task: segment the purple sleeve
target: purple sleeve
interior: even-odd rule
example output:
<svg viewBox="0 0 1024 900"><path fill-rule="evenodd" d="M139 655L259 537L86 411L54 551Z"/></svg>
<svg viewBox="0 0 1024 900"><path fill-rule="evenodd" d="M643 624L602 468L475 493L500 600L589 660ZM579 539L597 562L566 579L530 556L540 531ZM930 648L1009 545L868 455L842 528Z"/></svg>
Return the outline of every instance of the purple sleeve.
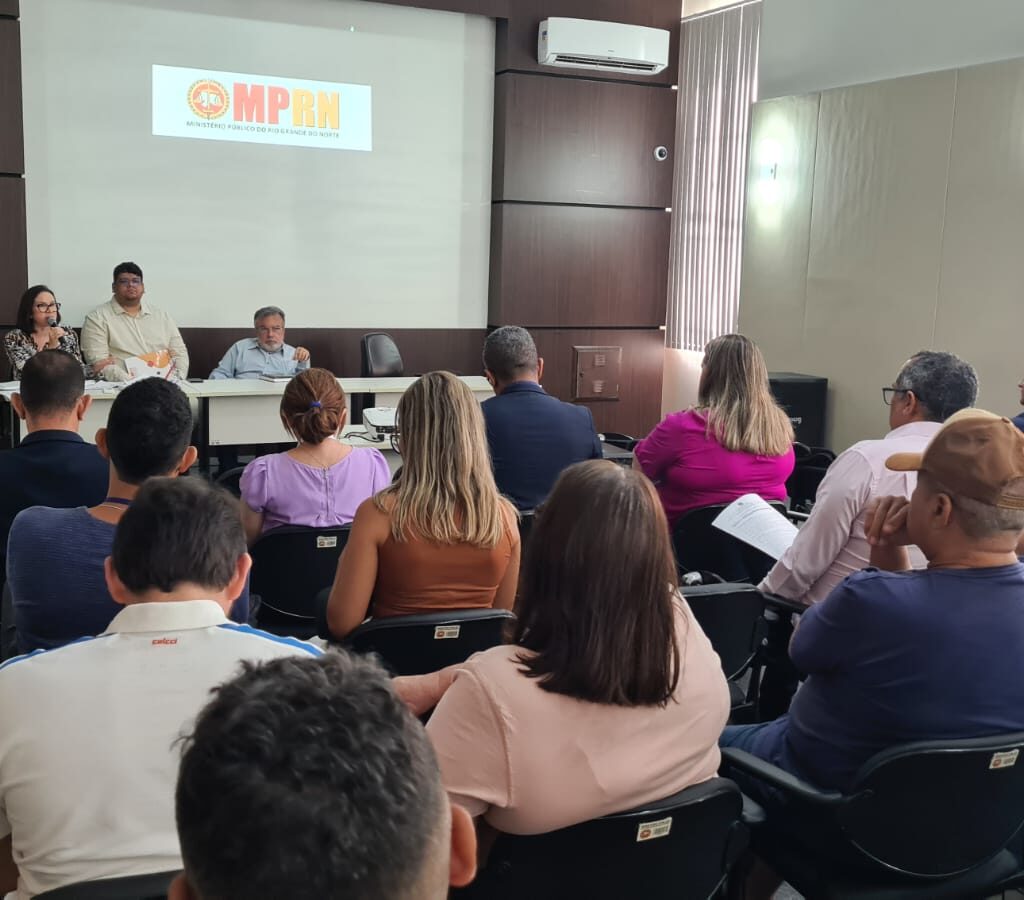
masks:
<svg viewBox="0 0 1024 900"><path fill-rule="evenodd" d="M644 474L653 480L659 480L678 458L683 434L679 415L671 415L662 420L647 437L638 443L634 451L635 458Z"/></svg>
<svg viewBox="0 0 1024 900"><path fill-rule="evenodd" d="M269 457L263 456L255 459L247 465L240 479L240 492L242 501L251 509L257 512L262 512L266 508L268 499L268 484L267 461Z"/></svg>
<svg viewBox="0 0 1024 900"><path fill-rule="evenodd" d="M374 448L370 448L370 451L373 455L373 459L371 475L371 495L375 494L389 486L392 480L392 474L386 458L380 451Z"/></svg>

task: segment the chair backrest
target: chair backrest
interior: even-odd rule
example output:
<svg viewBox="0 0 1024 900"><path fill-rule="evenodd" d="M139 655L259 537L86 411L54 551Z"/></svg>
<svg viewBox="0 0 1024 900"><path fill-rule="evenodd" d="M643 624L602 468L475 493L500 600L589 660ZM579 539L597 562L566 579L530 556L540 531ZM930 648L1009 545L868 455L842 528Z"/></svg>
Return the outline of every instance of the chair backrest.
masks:
<svg viewBox="0 0 1024 900"><path fill-rule="evenodd" d="M476 881L465 889L452 892L452 896L469 900L563 900L580 897L589 900L621 900L626 897L656 900L705 900L715 894L733 863L747 846L747 829L741 824L742 796L734 783L723 778L714 778L661 801L549 833L529 836L500 835Z"/></svg>
<svg viewBox="0 0 1024 900"><path fill-rule="evenodd" d="M838 821L850 841L870 858L892 869L923 877L948 877L976 866L1003 849L1024 823L1024 732L966 740L915 743L886 750L869 760L858 772L849 799L838 813Z"/></svg>
<svg viewBox="0 0 1024 900"><path fill-rule="evenodd" d="M727 582L739 582L758 583L768 573L775 561L771 557L716 528L711 523L725 509L725 505L713 505L692 510L681 516L674 526L672 539L678 565L682 572L699 570L716 573ZM786 511L784 503L772 502L772 506L784 515Z"/></svg>
<svg viewBox="0 0 1024 900"><path fill-rule="evenodd" d="M271 609L276 615L315 622L317 618L316 594L333 583L339 558L348 540L351 527L346 525L333 528L319 528L288 526L275 529L261 536L250 550L253 562L250 583L250 593L260 595L261 609Z"/></svg>
<svg viewBox="0 0 1024 900"><path fill-rule="evenodd" d="M404 367L401 355L396 343L390 335L385 333L368 333L363 336L361 342L361 371L362 377L397 377L404 375Z"/></svg>
<svg viewBox="0 0 1024 900"><path fill-rule="evenodd" d="M245 470L245 466L236 466L218 474L215 480L215 484L226 489L236 497L240 497L240 479Z"/></svg>
<svg viewBox="0 0 1024 900"><path fill-rule="evenodd" d="M726 677L731 678L741 673L750 662L757 648L758 625L761 621L765 603L763 596L751 584L735 583L697 585L694 587L682 586L681 590L696 619L720 658Z"/></svg>
<svg viewBox="0 0 1024 900"><path fill-rule="evenodd" d="M639 441L637 438L623 433L609 432L599 433L599 440L602 442L626 451L632 452Z"/></svg>
<svg viewBox="0 0 1024 900"><path fill-rule="evenodd" d="M432 672L464 661L474 653L503 643L506 625L516 617L506 609L480 609L454 610L414 615L374 619L358 627L346 640L347 647L359 653L376 653L387 668L395 675L414 675Z"/></svg>
<svg viewBox="0 0 1024 900"><path fill-rule="evenodd" d="M536 510L521 510L519 513L519 521L518 525L521 543L520 552L521 557L525 554L526 546L530 536L535 518Z"/></svg>
<svg viewBox="0 0 1024 900"><path fill-rule="evenodd" d="M155 873L107 879L71 884L35 895L38 900L165 900L170 883L179 873L175 871Z"/></svg>

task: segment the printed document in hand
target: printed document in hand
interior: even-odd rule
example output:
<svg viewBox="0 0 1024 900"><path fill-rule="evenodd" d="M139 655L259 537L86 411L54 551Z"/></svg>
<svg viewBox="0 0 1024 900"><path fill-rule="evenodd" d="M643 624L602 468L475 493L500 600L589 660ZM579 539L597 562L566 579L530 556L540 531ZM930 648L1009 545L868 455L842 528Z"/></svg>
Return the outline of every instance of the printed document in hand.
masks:
<svg viewBox="0 0 1024 900"><path fill-rule="evenodd" d="M747 494L734 501L712 521L713 526L778 560L793 541L797 533L796 526L759 496L755 494Z"/></svg>
<svg viewBox="0 0 1024 900"><path fill-rule="evenodd" d="M165 350L129 357L124 360L125 365L131 381L152 377L169 378L173 372L174 364L168 351Z"/></svg>

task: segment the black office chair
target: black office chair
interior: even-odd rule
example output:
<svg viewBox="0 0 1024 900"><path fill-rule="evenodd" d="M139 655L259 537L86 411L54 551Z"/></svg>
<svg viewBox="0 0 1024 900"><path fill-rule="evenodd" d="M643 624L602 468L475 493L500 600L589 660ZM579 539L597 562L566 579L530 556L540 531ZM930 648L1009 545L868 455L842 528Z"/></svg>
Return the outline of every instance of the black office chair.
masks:
<svg viewBox="0 0 1024 900"><path fill-rule="evenodd" d="M316 634L318 617L317 593L333 584L339 558L348 540L351 527L319 528L287 526L272 530L261 536L250 550L253 562L250 580L250 591L261 598L256 620L259 627L273 633L307 639Z"/></svg>
<svg viewBox="0 0 1024 900"><path fill-rule="evenodd" d="M525 554L526 548L532 529L536 514L536 510L524 510L519 512L519 521L518 525L521 545L520 552L521 559Z"/></svg>
<svg viewBox="0 0 1024 900"><path fill-rule="evenodd" d="M516 617L508 610L484 608L446 611L414 615L372 619L356 628L343 643L350 649L360 654L376 653L387 668L395 675L415 675L433 672L451 665L463 662L475 653L504 643L506 626Z"/></svg>
<svg viewBox="0 0 1024 900"><path fill-rule="evenodd" d="M621 900L638 897L647 900L704 900L715 895L748 843L748 832L741 820L742 796L737 786L727 779L714 778L663 800L545 834L522 836L503 834L498 837L483 868L469 887L450 892L461 900L566 900L580 897L589 900Z"/></svg>
<svg viewBox="0 0 1024 900"><path fill-rule="evenodd" d="M794 443L795 462L794 469L786 483L786 488L792 509L809 512L815 502L817 490L829 467L836 457L834 452L826 448L812 447L799 443Z"/></svg>
<svg viewBox="0 0 1024 900"><path fill-rule="evenodd" d="M72 884L37 894L37 900L165 900L170 883L180 873L177 871L164 872L99 880Z"/></svg>
<svg viewBox="0 0 1024 900"><path fill-rule="evenodd" d="M245 470L245 466L236 466L218 474L215 480L215 484L226 489L237 498L240 497L240 479Z"/></svg>
<svg viewBox="0 0 1024 900"><path fill-rule="evenodd" d="M725 509L727 505L713 505L692 510L682 515L674 525L672 537L673 547L680 572L697 571L707 571L715 573L726 582L758 584L776 562L770 556L714 527L711 522ZM786 513L785 504L775 502L770 504L782 514Z"/></svg>
<svg viewBox="0 0 1024 900"><path fill-rule="evenodd" d="M1007 847L1024 824L1024 732L1000 736L954 741L921 742L895 747L875 755L860 768L849 792L822 791L750 754L733 748L723 748L723 774L755 780L778 791L789 827L781 829L771 814L753 830L753 850L800 893L820 900L881 900L985 897L997 891L997 886L1020 869L1019 859Z"/></svg>
<svg viewBox="0 0 1024 900"><path fill-rule="evenodd" d="M730 724L751 723L756 718L761 667L759 651L767 627L763 617L765 602L763 595L750 584L723 583L681 587L682 593L721 661L724 673L729 683L731 707ZM741 686L741 680L749 674L747 688Z"/></svg>
<svg viewBox="0 0 1024 900"><path fill-rule="evenodd" d="M609 432L605 432L598 435L600 441L629 452L633 451L639 439L623 433Z"/></svg>
<svg viewBox="0 0 1024 900"><path fill-rule="evenodd" d="M397 344L389 334L377 332L363 335L361 342L361 361L360 374L362 378L399 377L404 374L404 364ZM350 421L354 424L362 424L362 413L366 405L367 396L357 394L349 398Z"/></svg>

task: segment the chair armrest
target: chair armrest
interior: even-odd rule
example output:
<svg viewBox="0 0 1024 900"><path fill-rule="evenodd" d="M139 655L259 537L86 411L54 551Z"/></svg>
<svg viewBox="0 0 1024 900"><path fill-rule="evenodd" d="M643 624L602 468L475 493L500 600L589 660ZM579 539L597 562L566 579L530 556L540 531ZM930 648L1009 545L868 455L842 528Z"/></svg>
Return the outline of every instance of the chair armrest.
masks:
<svg viewBox="0 0 1024 900"><path fill-rule="evenodd" d="M802 615L808 608L806 605L775 594L760 591L767 607L781 613Z"/></svg>
<svg viewBox="0 0 1024 900"><path fill-rule="evenodd" d="M751 827L756 827L764 824L767 819L767 813L761 805L744 793L742 796L742 811L741 815L743 823Z"/></svg>
<svg viewBox="0 0 1024 900"><path fill-rule="evenodd" d="M731 778L729 769L733 767L747 775L755 778L766 785L777 789L789 796L818 807L835 807L841 805L847 798L840 792L819 790L791 774L745 751L730 747L725 747L721 750L725 771L721 773Z"/></svg>
<svg viewBox="0 0 1024 900"><path fill-rule="evenodd" d="M810 514L793 510L787 510L786 517L795 524L806 522L809 518Z"/></svg>

